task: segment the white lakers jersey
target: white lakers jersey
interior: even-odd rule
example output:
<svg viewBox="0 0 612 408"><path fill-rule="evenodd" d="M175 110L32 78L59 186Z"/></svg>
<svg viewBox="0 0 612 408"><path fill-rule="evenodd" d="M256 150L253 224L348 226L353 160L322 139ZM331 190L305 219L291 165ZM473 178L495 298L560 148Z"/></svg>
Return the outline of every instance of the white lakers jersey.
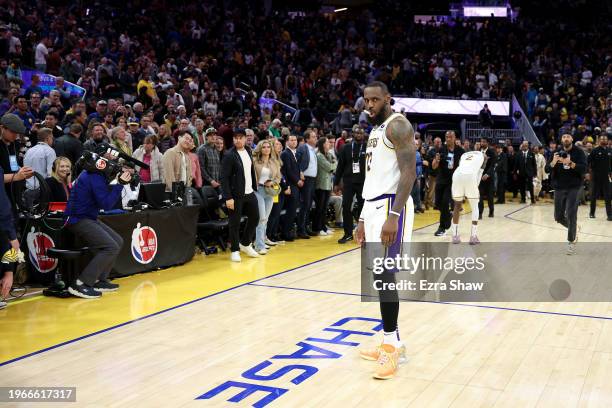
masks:
<svg viewBox="0 0 612 408"><path fill-rule="evenodd" d="M399 168L393 144L387 138L385 134L388 124L393 120L403 115L400 113L394 113L385 120L385 122L371 130L367 144L365 166L365 180L363 188L362 197L367 200L370 200L385 194L395 194L398 187L400 176Z"/></svg>
<svg viewBox="0 0 612 408"><path fill-rule="evenodd" d="M484 160L484 154L480 151L470 151L463 154L460 159L459 165L455 172L456 174L476 175L480 174Z"/></svg>

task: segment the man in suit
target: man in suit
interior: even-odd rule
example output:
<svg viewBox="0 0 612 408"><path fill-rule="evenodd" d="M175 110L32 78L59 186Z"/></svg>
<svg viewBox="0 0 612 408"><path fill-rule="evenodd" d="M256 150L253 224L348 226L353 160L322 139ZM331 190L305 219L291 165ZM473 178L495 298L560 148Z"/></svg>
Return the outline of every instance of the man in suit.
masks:
<svg viewBox="0 0 612 408"><path fill-rule="evenodd" d="M610 177L612 173L612 150L608 146L608 138L606 134L601 134L598 139L599 145L590 154L588 158L588 162L591 173L591 187L592 185L590 208L590 218L595 218L596 201L599 194L604 198L608 221L612 221L612 209L611 198L612 194L610 190Z"/></svg>
<svg viewBox="0 0 612 408"><path fill-rule="evenodd" d="M496 161L495 170L497 177L497 204L505 204L505 197L506 185L508 170L508 165L507 148L497 145L497 154Z"/></svg>
<svg viewBox="0 0 612 408"><path fill-rule="evenodd" d="M81 125L77 123L70 125L69 134L56 138L53 146L58 157L61 156L67 157L71 162L73 166L76 164L77 160L81 157L83 146L80 139L83 129Z"/></svg>
<svg viewBox="0 0 612 408"><path fill-rule="evenodd" d="M354 218L352 214L353 200L355 196L358 204L358 213L360 214L364 201L362 197L362 193L365 177L365 155L366 151L365 136L365 132L361 129L356 129L353 133L353 139L351 143L346 143L339 153L338 162L335 178L335 190L340 192L340 183L342 183L342 198L343 218L344 236L338 240L338 243L343 244L349 241L353 240L353 224Z"/></svg>
<svg viewBox="0 0 612 408"><path fill-rule="evenodd" d="M480 197L478 206L479 208L479 219L482 219L484 208L483 196L487 196L488 201L489 217L494 217L494 180L496 156L495 150L489 146L489 140L484 136L481 140L480 149L487 158L481 181L479 187Z"/></svg>
<svg viewBox="0 0 612 408"><path fill-rule="evenodd" d="M437 169L433 169L430 164L427 173L427 189L425 199L425 209L428 210L430 206L437 210L434 204L435 199L434 194L436 187L436 182L438 171ZM432 163L436 155L440 150L442 146L442 142L440 137L435 137L433 140L433 146L428 149L427 154L427 159L428 163Z"/></svg>
<svg viewBox="0 0 612 408"><path fill-rule="evenodd" d="M516 163L516 154L512 145L507 145L507 149L506 153L508 162L508 174L506 186L508 191L512 192L514 198L516 198L518 194L517 183L515 179L515 173L514 171Z"/></svg>
<svg viewBox="0 0 612 408"><path fill-rule="evenodd" d="M250 150L246 149L246 133L240 129L233 134L233 147L226 151L222 160L220 180L223 198L229 211L229 236L231 243L231 262L241 262L240 251L251 257L260 257L252 245L256 227L259 221L259 214L258 203L254 193L257 189L256 177ZM248 218L246 226L241 238L240 233L241 218L243 215Z"/></svg>
<svg viewBox="0 0 612 408"><path fill-rule="evenodd" d="M526 203L526 188L530 193L531 203L535 205L535 199L533 185L533 178L536 173L536 164L535 155L530 151L528 141L523 141L520 146L520 151L515 158L515 162L514 171L521 196L521 203Z"/></svg>
<svg viewBox="0 0 612 408"><path fill-rule="evenodd" d="M297 136L293 135L289 135L286 144L286 148L280 155L282 163L281 172L292 193L285 197L285 215L281 221L282 239L289 242L293 241L294 237L290 231L295 219L296 211L299 201L299 189L304 186L304 182L300 177L300 171L296 157L297 140Z"/></svg>
<svg viewBox="0 0 612 408"><path fill-rule="evenodd" d="M300 178L304 183L300 190L300 197L301 201L300 212L298 216L298 223L297 238L308 239L310 235L316 235L307 231L310 210L312 206L314 194L317 171L317 161L315 148L317 140L317 133L311 130L306 130L304 137L305 143L297 148L296 157L300 172Z"/></svg>

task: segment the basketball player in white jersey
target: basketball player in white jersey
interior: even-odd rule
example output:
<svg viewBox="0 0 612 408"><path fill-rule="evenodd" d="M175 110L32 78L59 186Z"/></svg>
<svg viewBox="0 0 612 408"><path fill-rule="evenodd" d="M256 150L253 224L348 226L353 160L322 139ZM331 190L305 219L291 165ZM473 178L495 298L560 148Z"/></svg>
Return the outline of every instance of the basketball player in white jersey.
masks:
<svg viewBox="0 0 612 408"><path fill-rule="evenodd" d="M364 90L364 99L370 123L375 126L370 133L366 148L365 177L362 195L365 201L356 232L357 242L380 242L386 249L384 256L394 257L399 253L403 242L410 242L414 215L414 207L410 194L416 178L416 151L413 128L408 120L401 114L393 112L391 108L391 97L385 84L381 82L371 82ZM399 309L399 302L397 290L380 290L379 299L384 332L383 343L371 349L361 350L360 357L378 362L373 378L382 379L390 379L395 375L400 359L404 357L405 349L400 339L397 324ZM385 271L376 278L386 282L395 282L395 274L391 271Z"/></svg>
<svg viewBox="0 0 612 408"><path fill-rule="evenodd" d="M472 220L471 236L469 242L471 246L480 243L477 237L477 227L479 216L479 211L478 207L479 199L479 186L487 160L487 156L480 151L470 151L463 154L460 159L459 165L453 175L452 187L451 191L454 202L454 206L452 222L452 241L455 245L461 242L458 230L458 226L461 209L464 198L468 200L471 208Z"/></svg>

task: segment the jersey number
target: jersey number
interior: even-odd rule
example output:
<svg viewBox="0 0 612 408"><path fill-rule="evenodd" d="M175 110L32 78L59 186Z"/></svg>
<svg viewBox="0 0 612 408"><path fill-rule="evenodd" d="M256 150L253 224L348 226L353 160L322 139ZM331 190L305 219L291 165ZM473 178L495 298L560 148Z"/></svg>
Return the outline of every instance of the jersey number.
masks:
<svg viewBox="0 0 612 408"><path fill-rule="evenodd" d="M366 153L365 158L366 170L368 173L371 169L372 153L370 152L371 153Z"/></svg>

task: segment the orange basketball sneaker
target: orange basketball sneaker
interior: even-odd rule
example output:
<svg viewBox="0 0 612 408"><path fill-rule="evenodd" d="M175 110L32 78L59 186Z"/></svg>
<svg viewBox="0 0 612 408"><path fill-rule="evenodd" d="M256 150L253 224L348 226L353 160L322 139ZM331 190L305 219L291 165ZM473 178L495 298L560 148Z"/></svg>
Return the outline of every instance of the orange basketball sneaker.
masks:
<svg viewBox="0 0 612 408"><path fill-rule="evenodd" d="M382 342L381 344L375 347L371 348L362 349L359 351L360 357L366 360L371 361L377 361L380 355L383 344ZM406 357L406 350L403 344L399 348L399 363L403 363L407 360Z"/></svg>
<svg viewBox="0 0 612 408"><path fill-rule="evenodd" d="M400 354L400 350L392 345L388 344L383 344L380 348L380 354L377 361L377 368L373 376L376 379L389 379L393 378L397 370L399 364Z"/></svg>

